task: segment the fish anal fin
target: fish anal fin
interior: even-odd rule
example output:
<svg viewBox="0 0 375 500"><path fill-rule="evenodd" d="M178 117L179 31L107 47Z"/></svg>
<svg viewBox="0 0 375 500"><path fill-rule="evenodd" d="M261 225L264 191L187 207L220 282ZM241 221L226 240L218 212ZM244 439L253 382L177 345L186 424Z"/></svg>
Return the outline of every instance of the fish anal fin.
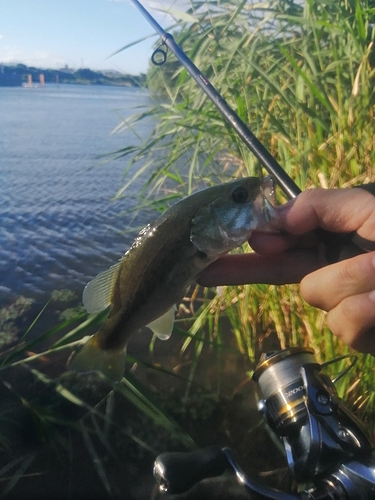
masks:
<svg viewBox="0 0 375 500"><path fill-rule="evenodd" d="M175 317L176 306L174 306L164 314L158 318L147 325L146 326L151 329L158 338L162 340L166 340L170 338L173 329Z"/></svg>
<svg viewBox="0 0 375 500"><path fill-rule="evenodd" d="M125 354L124 350L105 350L100 348L98 341L95 335L90 338L81 351L75 356L70 364L69 369L79 372L87 373L86 372L98 371L102 373L110 379L116 382L120 381L123 377L125 369Z"/></svg>
<svg viewBox="0 0 375 500"><path fill-rule="evenodd" d="M93 313L101 311L107 308L111 303L112 293L122 260L97 276L87 284L83 292L83 304L88 313Z"/></svg>

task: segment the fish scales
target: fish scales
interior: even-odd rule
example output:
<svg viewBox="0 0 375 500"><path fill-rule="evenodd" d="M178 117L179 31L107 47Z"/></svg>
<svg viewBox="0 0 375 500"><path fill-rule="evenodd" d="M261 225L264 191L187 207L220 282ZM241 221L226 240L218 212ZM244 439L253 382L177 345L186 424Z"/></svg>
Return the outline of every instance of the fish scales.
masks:
<svg viewBox="0 0 375 500"><path fill-rule="evenodd" d="M208 265L208 256L198 251L190 241L189 215L188 211L183 222L179 216L178 231L176 225L176 215L170 212L169 216L150 225L148 231L142 235L141 241L126 254L121 264L112 297L112 305L108 318L112 322L103 325L102 329L99 333L100 343L103 348L123 348L128 338L138 330L169 310L173 305L181 300L187 288L191 283L191 277L196 275ZM114 328L119 331L119 335L113 335Z"/></svg>

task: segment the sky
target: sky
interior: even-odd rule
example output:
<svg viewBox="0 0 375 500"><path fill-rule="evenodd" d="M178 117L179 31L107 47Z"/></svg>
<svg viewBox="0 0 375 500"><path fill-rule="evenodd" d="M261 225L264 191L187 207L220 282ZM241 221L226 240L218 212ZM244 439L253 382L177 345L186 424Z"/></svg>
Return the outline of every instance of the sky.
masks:
<svg viewBox="0 0 375 500"><path fill-rule="evenodd" d="M66 65L72 69L87 68L94 70L116 70L123 73L136 75L147 70L152 52L152 46L159 39L153 29L129 0L0 0L0 63L6 64L17 63L43 68L60 69ZM171 17L149 6L164 9L177 4L172 0L146 0L144 4L165 30L171 24ZM140 40L148 35L152 37L112 57L108 57L127 44Z"/></svg>

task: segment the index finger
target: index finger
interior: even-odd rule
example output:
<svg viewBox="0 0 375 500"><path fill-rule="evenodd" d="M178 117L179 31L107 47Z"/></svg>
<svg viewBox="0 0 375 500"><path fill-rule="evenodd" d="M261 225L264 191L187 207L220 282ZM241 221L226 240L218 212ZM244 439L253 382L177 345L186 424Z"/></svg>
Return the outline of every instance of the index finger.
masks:
<svg viewBox="0 0 375 500"><path fill-rule="evenodd" d="M320 259L315 251L307 249L293 249L272 256L253 253L249 253L232 255L226 255L217 260L207 267L197 278L197 283L208 287L222 285L237 285L249 283L277 284L284 284L299 283L303 277L321 267Z"/></svg>

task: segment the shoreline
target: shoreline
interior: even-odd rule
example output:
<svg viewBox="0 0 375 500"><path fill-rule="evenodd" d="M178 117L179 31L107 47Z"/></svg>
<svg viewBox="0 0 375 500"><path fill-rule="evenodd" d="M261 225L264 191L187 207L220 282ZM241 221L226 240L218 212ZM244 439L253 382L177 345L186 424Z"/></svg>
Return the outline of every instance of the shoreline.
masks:
<svg viewBox="0 0 375 500"><path fill-rule="evenodd" d="M0 87L21 87L32 88L36 86L42 87L46 84L68 84L91 85L102 85L124 87L144 87L146 84L146 74L137 75L123 74L117 71L94 71L87 68L81 68L76 70L66 67L58 70L29 67L23 64L11 65L6 65L0 62Z"/></svg>

